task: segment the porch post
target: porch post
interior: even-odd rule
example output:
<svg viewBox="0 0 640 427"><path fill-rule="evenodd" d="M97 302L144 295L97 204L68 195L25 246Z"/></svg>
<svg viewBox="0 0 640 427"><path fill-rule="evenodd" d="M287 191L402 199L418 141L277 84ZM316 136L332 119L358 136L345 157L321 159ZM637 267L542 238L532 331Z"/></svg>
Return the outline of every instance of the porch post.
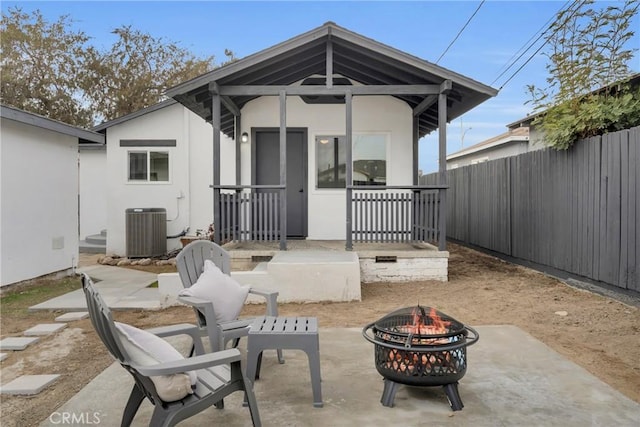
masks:
<svg viewBox="0 0 640 427"><path fill-rule="evenodd" d="M220 95L217 93L212 91L211 96L213 139L213 183L214 187L213 202L214 241L219 244L221 243L221 220L220 197L220 190L219 186L221 173L220 168L220 143L221 121L221 114Z"/></svg>
<svg viewBox="0 0 640 427"><path fill-rule="evenodd" d="M287 234L287 190L286 186L287 182L287 164L286 153L287 143L286 120L286 91L282 90L279 94L280 116L279 142L280 158L280 185L285 187L280 190L280 227L281 231L280 240L280 250L287 250L287 242L286 238Z"/></svg>
<svg viewBox="0 0 640 427"><path fill-rule="evenodd" d="M350 252L353 248L352 235L352 182L353 184L352 175L353 162L352 159L352 95L351 91L347 91L345 95L346 125L346 175L345 179L346 187L346 250ZM335 167L339 167L339 165L335 165Z"/></svg>
<svg viewBox="0 0 640 427"><path fill-rule="evenodd" d="M439 166L438 183L441 187L446 185L446 138L447 116L447 94L450 89L452 84L450 80L447 80L441 84L441 91L438 97L438 125L439 147ZM446 193L446 189L439 189L439 239L438 246L440 251L446 251L446 216L447 212Z"/></svg>
<svg viewBox="0 0 640 427"><path fill-rule="evenodd" d="M418 167L419 149L418 145L419 133L419 115L414 115L412 122L412 153L413 151L412 165L413 185L415 186L419 184L418 177ZM419 240L419 236L424 235L419 231L424 227L423 223L418 224L419 217L417 208L418 204L418 199L422 191L413 189L412 194L412 208L413 222L411 230L411 240L415 241Z"/></svg>
<svg viewBox="0 0 640 427"><path fill-rule="evenodd" d="M414 115L413 120L412 134L413 140L413 186L419 185L419 176L418 172L419 166L419 117Z"/></svg>
<svg viewBox="0 0 640 427"><path fill-rule="evenodd" d="M235 185L239 186L241 183L241 135L242 131L241 120L241 115L235 115L235 131L234 135L236 156L235 157ZM240 192L241 190L237 191Z"/></svg>

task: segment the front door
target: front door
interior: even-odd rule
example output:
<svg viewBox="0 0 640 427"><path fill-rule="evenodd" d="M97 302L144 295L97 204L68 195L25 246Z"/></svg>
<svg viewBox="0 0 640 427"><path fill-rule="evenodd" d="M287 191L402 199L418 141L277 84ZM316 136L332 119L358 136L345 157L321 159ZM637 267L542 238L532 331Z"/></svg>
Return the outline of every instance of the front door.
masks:
<svg viewBox="0 0 640 427"><path fill-rule="evenodd" d="M287 204L287 238L307 238L307 129L290 128L287 131L287 150L286 154L287 176L286 190ZM280 179L279 128L268 128L266 129L253 129L253 139L254 143L252 154L254 169L253 177L255 185L279 185Z"/></svg>

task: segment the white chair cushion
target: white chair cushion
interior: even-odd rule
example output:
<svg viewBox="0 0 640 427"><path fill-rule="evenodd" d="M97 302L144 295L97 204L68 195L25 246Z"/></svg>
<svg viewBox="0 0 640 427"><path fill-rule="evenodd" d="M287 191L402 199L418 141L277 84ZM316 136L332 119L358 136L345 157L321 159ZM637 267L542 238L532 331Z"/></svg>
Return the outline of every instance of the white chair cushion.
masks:
<svg viewBox="0 0 640 427"><path fill-rule="evenodd" d="M165 340L151 333L123 323L114 322L124 348L133 363L142 366L150 366L161 363L184 360L184 356ZM193 392L192 386L196 385L197 375L193 370L188 372L169 375L150 377L154 384L159 397L166 402L180 400Z"/></svg>
<svg viewBox="0 0 640 427"><path fill-rule="evenodd" d="M216 316L217 322L224 322L237 319L242 309L248 295L250 288L249 286L241 286L238 282L228 275L224 274L211 260L205 260L203 273L199 277L197 281L190 287L182 290L178 295L195 297L212 302Z"/></svg>

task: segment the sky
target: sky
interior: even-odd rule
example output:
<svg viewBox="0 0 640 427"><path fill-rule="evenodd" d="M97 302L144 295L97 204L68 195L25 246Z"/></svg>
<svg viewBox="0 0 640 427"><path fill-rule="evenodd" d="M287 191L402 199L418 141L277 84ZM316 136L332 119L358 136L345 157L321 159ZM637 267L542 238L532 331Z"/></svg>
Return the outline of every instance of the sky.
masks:
<svg viewBox="0 0 640 427"><path fill-rule="evenodd" d="M331 21L350 30L448 69L500 90L498 95L450 123L447 130L447 150L449 154L505 132L506 125L527 116L532 111L526 86L532 84L545 87L547 58L540 52L504 86L504 84L533 53L540 42L506 73L498 78L515 54L543 29L567 1L510 1L486 0L479 9L480 1L236 1L66 1L16 1L2 0L2 12L16 6L27 12L39 9L50 23L63 15L69 15L74 22L73 26L93 38L92 44L107 49L115 40L111 30L126 25L176 43L200 56L214 55L217 63L225 60L224 51L229 48L240 59ZM438 145L436 132L420 140L419 168L425 173L437 171ZM640 20L636 16L633 26L637 33L629 45L640 48ZM640 57L636 56L631 64L633 72L640 72ZM477 9L476 13L452 46L448 47ZM617 2L597 1L603 6Z"/></svg>

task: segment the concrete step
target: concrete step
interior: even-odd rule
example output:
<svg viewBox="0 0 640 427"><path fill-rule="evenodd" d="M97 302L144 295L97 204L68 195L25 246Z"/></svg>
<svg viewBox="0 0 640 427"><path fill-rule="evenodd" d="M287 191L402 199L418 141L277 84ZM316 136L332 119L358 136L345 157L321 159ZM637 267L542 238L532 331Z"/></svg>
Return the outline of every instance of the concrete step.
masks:
<svg viewBox="0 0 640 427"><path fill-rule="evenodd" d="M79 243L79 252L82 253L102 253L102 254L106 253L106 245L101 245L89 243L82 239Z"/></svg>
<svg viewBox="0 0 640 427"><path fill-rule="evenodd" d="M101 245L106 245L106 233L105 235L101 234L97 234L93 235L87 236L85 238L86 243Z"/></svg>
<svg viewBox="0 0 640 427"><path fill-rule="evenodd" d="M249 285L253 288L279 292L278 303L299 302L311 302L330 301L341 302L361 300L360 277L360 266L358 256L355 252L345 252L312 250L314 251L293 251L279 252L268 262L261 262L251 271L232 271L231 276L242 285ZM162 306L169 306L177 303L176 296L183 289L178 273L164 273L158 275L160 297ZM264 298L251 294L246 301L250 303L264 303Z"/></svg>
<svg viewBox="0 0 640 427"><path fill-rule="evenodd" d="M107 230L106 229L102 229L104 230L101 230L100 234L106 238L107 234Z"/></svg>
<svg viewBox="0 0 640 427"><path fill-rule="evenodd" d="M267 271L278 291L280 292L279 301L288 302L343 301L361 300L360 265L358 255L354 252L311 250L309 251L288 251L278 252L267 265Z"/></svg>

